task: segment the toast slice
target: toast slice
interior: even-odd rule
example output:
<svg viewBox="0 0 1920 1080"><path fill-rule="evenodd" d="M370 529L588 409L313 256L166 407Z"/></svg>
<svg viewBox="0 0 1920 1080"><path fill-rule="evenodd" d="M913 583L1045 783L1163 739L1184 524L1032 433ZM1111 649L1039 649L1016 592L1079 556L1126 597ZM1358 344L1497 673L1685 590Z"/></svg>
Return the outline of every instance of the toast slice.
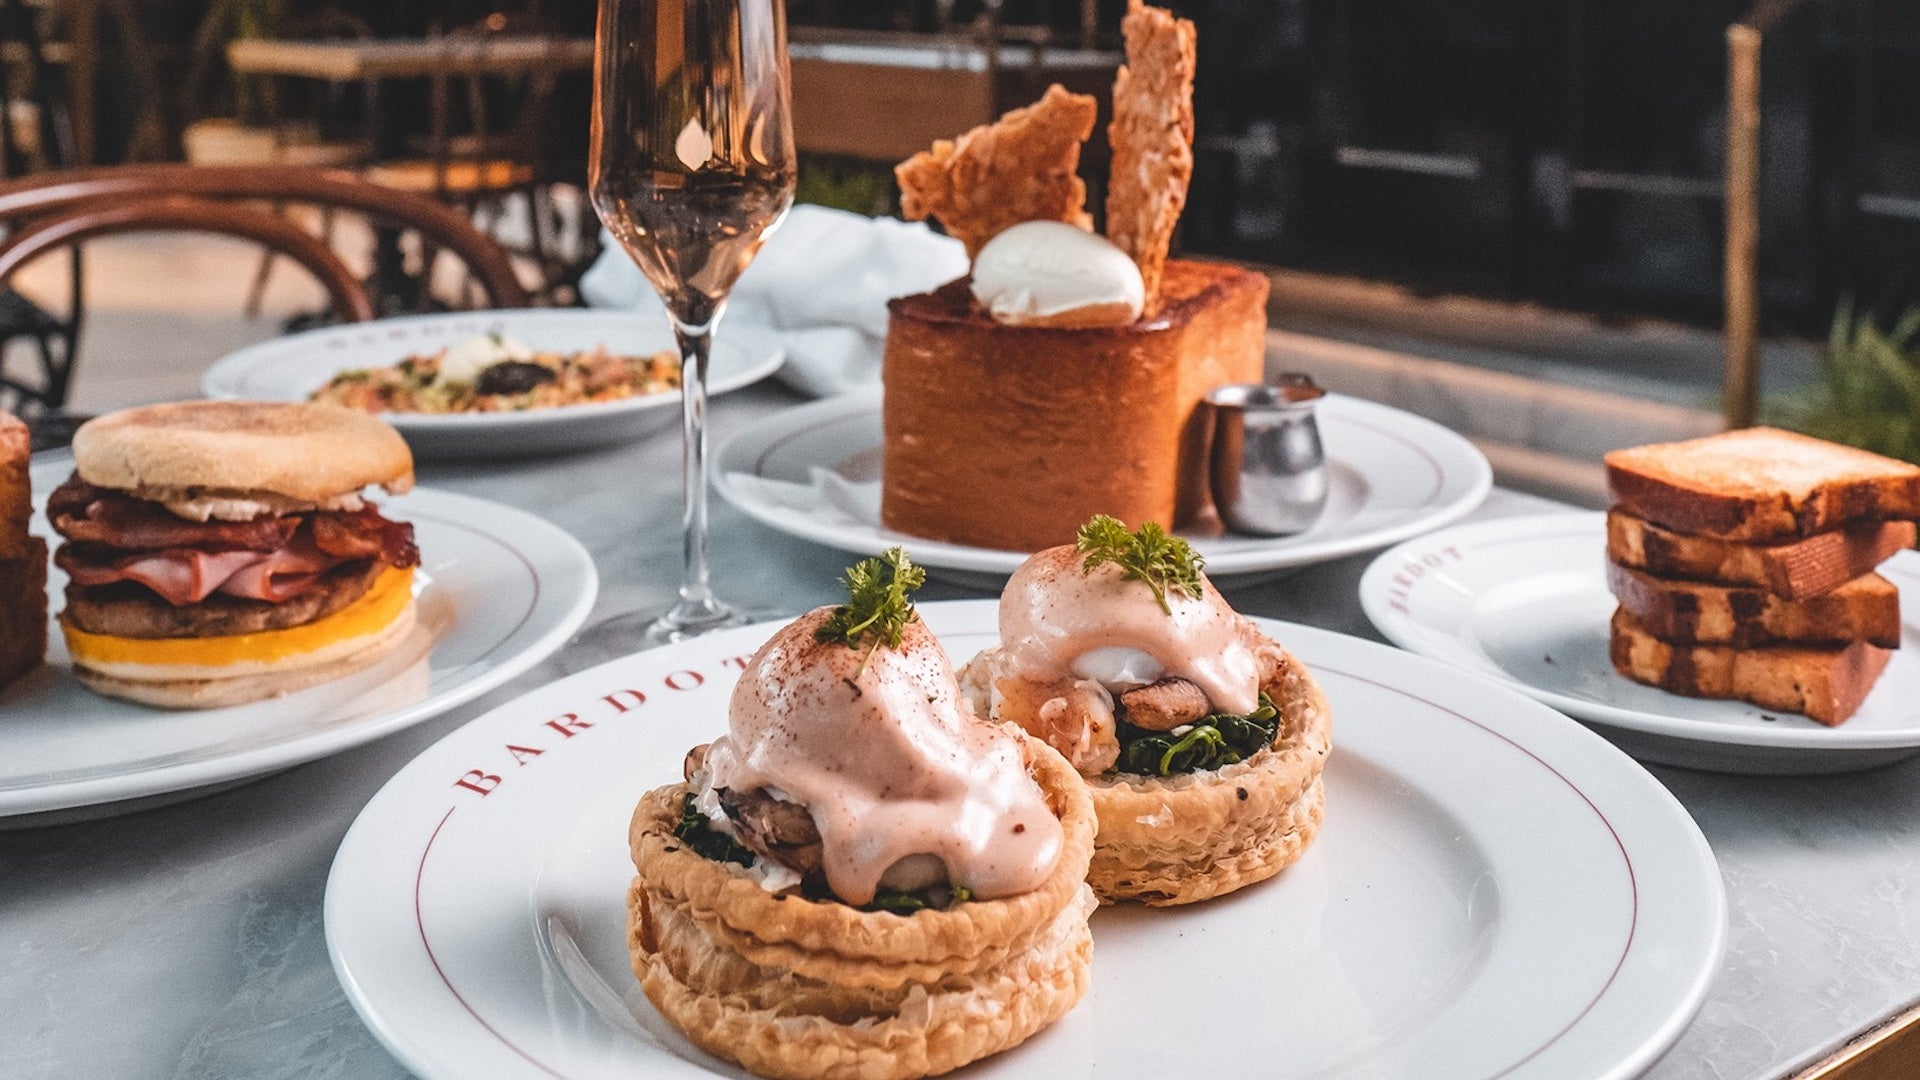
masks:
<svg viewBox="0 0 1920 1080"><path fill-rule="evenodd" d="M1623 607L1613 615L1610 656L1617 671L1627 678L1677 694L1696 697L1741 700L1767 709L1802 713L1820 723L1833 727L1856 712L1892 656L1889 651L1862 641L1839 647L1785 645L1746 649L1717 645L1673 645L1653 637Z"/></svg>
<svg viewBox="0 0 1920 1080"><path fill-rule="evenodd" d="M1663 577L1763 588L1781 599L1797 600L1826 593L1868 572L1895 553L1916 545L1916 525L1910 521L1865 521L1800 539L1765 545L1739 543L1676 533L1616 507L1607 516L1608 558L1614 563Z"/></svg>
<svg viewBox="0 0 1920 1080"><path fill-rule="evenodd" d="M1750 428L1679 442L1643 446L1611 452L1605 458L1609 484L1617 504L1636 515L1680 533L1728 540L1763 542L1803 537L1863 520L1909 519L1920 517L1920 466L1779 429Z"/></svg>
<svg viewBox="0 0 1920 1080"><path fill-rule="evenodd" d="M1665 579L1609 563L1608 585L1623 609L1631 613L1645 631L1658 639L1677 644L1721 644L1741 648L1780 643L1840 645L1860 639L1885 649L1899 648L1902 632L1898 588L1879 574L1867 573L1827 593L1797 601L1784 600L1762 589Z"/></svg>
<svg viewBox="0 0 1920 1080"><path fill-rule="evenodd" d="M28 550L27 531L30 512L29 461L31 447L30 432L24 423L8 413L0 410L0 559L15 559L25 557Z"/></svg>
<svg viewBox="0 0 1920 1080"><path fill-rule="evenodd" d="M18 558L0 559L0 689L43 663L47 647L47 549L44 541L29 536L24 546L24 553Z"/></svg>

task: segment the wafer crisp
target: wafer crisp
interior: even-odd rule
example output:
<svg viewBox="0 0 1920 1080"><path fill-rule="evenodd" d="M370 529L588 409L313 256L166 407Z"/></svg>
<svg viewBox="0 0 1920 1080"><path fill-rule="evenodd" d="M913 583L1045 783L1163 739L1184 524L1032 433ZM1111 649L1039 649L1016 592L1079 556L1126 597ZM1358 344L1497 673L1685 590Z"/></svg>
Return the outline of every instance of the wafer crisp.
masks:
<svg viewBox="0 0 1920 1080"><path fill-rule="evenodd" d="M1141 270L1149 313L1156 307L1161 276L1192 176L1194 127L1193 84L1196 61L1195 25L1190 21L1175 18L1169 11L1132 0L1122 25L1128 62L1119 69L1113 92L1113 118L1108 129L1113 158L1106 204L1107 237L1131 256Z"/></svg>
<svg viewBox="0 0 1920 1080"><path fill-rule="evenodd" d="M1092 96L1071 93L1054 83L1038 103L1006 113L998 122L974 128L953 140L941 140L894 169L902 191L902 215L910 221L935 217L947 233L964 242L970 259L994 235L1015 224L1035 220L1060 221L1091 229L1091 219L1085 208L1086 184L1076 174L1081 145L1093 131L1098 105Z"/></svg>

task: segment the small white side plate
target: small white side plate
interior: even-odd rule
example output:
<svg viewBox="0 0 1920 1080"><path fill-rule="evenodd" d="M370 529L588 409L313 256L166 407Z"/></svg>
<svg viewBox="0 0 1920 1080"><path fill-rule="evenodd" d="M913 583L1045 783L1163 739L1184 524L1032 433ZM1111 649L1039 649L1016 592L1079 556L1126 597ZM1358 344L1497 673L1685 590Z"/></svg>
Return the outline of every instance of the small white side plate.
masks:
<svg viewBox="0 0 1920 1080"><path fill-rule="evenodd" d="M1335 715L1325 829L1304 859L1276 879L1215 901L1180 909L1107 908L1094 915L1095 957L1091 995L1054 1028L967 1071L976 1077L1369 1078L1376 1080L1621 1080L1638 1074L1676 1038L1700 1004L1721 956L1725 913L1719 874L1704 839L1680 805L1641 768L1587 731L1522 696L1395 649L1293 624L1262 623L1322 679ZM427 1079L743 1076L693 1048L655 1013L631 976L624 935L628 818L643 791L677 779L684 751L725 731L727 702L741 665L775 628L764 623L638 654L564 679L482 716L422 753L372 799L344 840L328 881L324 922L335 969L362 1018L408 1067ZM994 601L922 604L921 611L956 661L996 642Z"/></svg>
<svg viewBox="0 0 1920 1080"><path fill-rule="evenodd" d="M1614 672L1609 655L1609 621L1616 604L1607 587L1604 514L1583 513L1516 517L1450 528L1400 545L1378 556L1361 579L1360 594L1364 611L1384 636L1405 648L1506 683L1595 727L1634 756L1656 762L1717 771L1782 774L1836 772L1877 766L1920 752L1920 624L1920 553L1903 550L1879 569L1902 590L1903 644L1858 712L1838 727L1826 727L1797 714L1770 711L1740 702L1683 697L1632 681Z"/></svg>
<svg viewBox="0 0 1920 1080"><path fill-rule="evenodd" d="M328 327L262 342L222 357L202 376L202 388L208 397L304 401L340 370L390 365L412 355L427 354L481 334L500 334L518 339L536 350L567 352L606 347L621 354L640 355L677 348L665 320L618 312L571 309L528 309L431 314ZM668 392L612 401L515 412L442 415L384 414L420 456L438 458L494 458L558 452L632 440L673 425L679 417L680 394ZM716 335L710 362L709 393L719 395L757 381L775 372L785 357L776 340L765 331L724 326Z"/></svg>
<svg viewBox="0 0 1920 1080"><path fill-rule="evenodd" d="M415 577L419 624L393 655L364 671L280 698L220 709L182 712L153 709L96 695L76 680L57 625L51 626L49 665L0 694L0 828L129 811L164 797L258 776L360 745L466 702L529 668L563 644L586 618L598 590L592 558L570 535L542 519L483 499L419 488L406 496L381 500L384 514L413 523L423 562ZM72 471L70 458L34 463L32 481L42 499ZM60 608L66 576L51 568L51 607ZM36 512L32 531L52 538L43 515Z"/></svg>
<svg viewBox="0 0 1920 1080"><path fill-rule="evenodd" d="M1330 468L1331 491L1323 517L1306 533L1280 538L1231 535L1193 539L1213 577L1295 568L1378 548L1453 522L1478 507L1492 487L1492 473L1485 456L1462 436L1423 418L1358 398L1329 395L1319 408L1318 419ZM733 438L718 451L716 487L728 501L771 528L841 550L872 556L898 544L908 545L916 561L931 567L1006 577L1030 554L935 542L883 529L879 523L882 444L881 394L876 387L790 409ZM981 498L1018 497L1018 492L982 493Z"/></svg>

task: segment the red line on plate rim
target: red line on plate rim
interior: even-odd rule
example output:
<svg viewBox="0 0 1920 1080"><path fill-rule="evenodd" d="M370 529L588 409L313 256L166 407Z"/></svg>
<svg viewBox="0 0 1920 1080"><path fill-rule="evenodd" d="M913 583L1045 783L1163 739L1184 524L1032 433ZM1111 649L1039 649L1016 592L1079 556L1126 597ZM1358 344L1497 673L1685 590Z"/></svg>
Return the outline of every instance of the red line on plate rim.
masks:
<svg viewBox="0 0 1920 1080"><path fill-rule="evenodd" d="M1490 1075L1487 1080L1499 1080L1527 1064L1549 1049L1588 1016L1616 981L1630 954L1637 932L1639 909L1638 884L1632 858L1613 823L1583 790L1561 771L1512 738L1444 705L1394 686L1320 663L1313 665L1313 670L1328 672L1398 694L1451 715L1501 740L1528 757L1552 774L1585 802L1607 831L1621 856L1629 884L1629 926L1619 959L1593 998L1565 1025L1542 1045L1505 1068Z"/></svg>
<svg viewBox="0 0 1920 1080"><path fill-rule="evenodd" d="M519 1047L495 1028L464 998L447 977L428 939L421 912L421 887L427 858L435 841L457 807L450 807L433 831L421 853L416 869L414 888L414 913L422 947L435 971L448 990L465 1011L490 1034L501 1043L530 1064L558 1080L566 1080L563 1076Z"/></svg>
<svg viewBox="0 0 1920 1080"><path fill-rule="evenodd" d="M489 657L518 635L538 608L542 592L541 576L530 557L518 548L497 536L482 531L472 526L430 512L424 513L407 511L406 519L432 521L441 526L467 532L477 537L491 541L522 562L532 583L533 590L525 611L509 630L476 657L476 661Z"/></svg>
<svg viewBox="0 0 1920 1080"><path fill-rule="evenodd" d="M1627 874L1630 895L1629 927L1619 958L1596 994L1575 1016L1537 1048L1486 1078L1500 1080L1534 1060L1576 1028L1608 993L1626 963L1637 935L1639 904L1637 876L1631 856L1613 823L1583 790L1556 767L1510 737L1458 711L1398 687L1317 662L1313 668L1385 690L1429 706L1466 723L1510 745L1556 777L1588 806L1613 839ZM421 910L421 893L427 859L435 841L456 808L451 806L430 835L418 861L413 892L415 923L423 947L438 978L463 1009L492 1036L518 1056L558 1080L565 1080L564 1076L532 1056L496 1029L463 997L445 973L431 947Z"/></svg>

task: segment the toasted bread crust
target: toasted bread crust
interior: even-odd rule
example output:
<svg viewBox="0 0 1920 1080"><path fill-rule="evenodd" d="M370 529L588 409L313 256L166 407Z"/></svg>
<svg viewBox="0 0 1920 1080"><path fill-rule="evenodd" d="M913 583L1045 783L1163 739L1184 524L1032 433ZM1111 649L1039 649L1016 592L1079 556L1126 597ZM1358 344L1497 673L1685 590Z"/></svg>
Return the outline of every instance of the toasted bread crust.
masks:
<svg viewBox="0 0 1920 1080"><path fill-rule="evenodd" d="M1610 653L1615 670L1629 679L1685 696L1741 700L1768 709L1802 713L1821 724L1837 725L1856 712L1891 657L1891 652L1863 641L1837 647L1782 645L1745 649L1722 645L1674 645L1652 636L1624 607L1615 612L1611 626Z"/></svg>
<svg viewBox="0 0 1920 1080"><path fill-rule="evenodd" d="M1917 526L1911 521L1864 522L1777 544L1750 544L1679 534L1616 507L1607 513L1608 558L1615 563L1661 577L1759 587L1783 599L1796 600L1826 593L1868 572L1900 550L1915 546Z"/></svg>
<svg viewBox="0 0 1920 1080"><path fill-rule="evenodd" d="M0 410L0 559L16 559L25 555L28 548L27 528L31 510L29 464L31 448L30 433L25 424L10 414Z"/></svg>
<svg viewBox="0 0 1920 1080"><path fill-rule="evenodd" d="M1630 612L1648 634L1675 644L1724 644L1742 648L1774 643L1843 644L1862 639L1886 649L1899 648L1902 628L1897 588L1885 578L1870 572L1825 594L1796 601L1784 600L1762 589L1665 579L1610 563L1608 567L1609 587L1624 609Z"/></svg>
<svg viewBox="0 0 1920 1080"><path fill-rule="evenodd" d="M187 401L122 410L91 420L76 432L73 447L77 474L89 484L125 491L205 492L236 496L260 492L318 504L373 484L398 494L412 488L412 454L393 427L373 416L334 406L287 402Z"/></svg>
<svg viewBox="0 0 1920 1080"><path fill-rule="evenodd" d="M43 540L27 536L19 557L0 559L0 688L43 663L47 647L47 550Z"/></svg>
<svg viewBox="0 0 1920 1080"><path fill-rule="evenodd" d="M1634 514L1680 533L1739 541L1770 541L1801 537L1860 521L1920 517L1920 467L1774 428L1751 428L1697 439L1614 451L1605 456L1609 484L1616 502Z"/></svg>

